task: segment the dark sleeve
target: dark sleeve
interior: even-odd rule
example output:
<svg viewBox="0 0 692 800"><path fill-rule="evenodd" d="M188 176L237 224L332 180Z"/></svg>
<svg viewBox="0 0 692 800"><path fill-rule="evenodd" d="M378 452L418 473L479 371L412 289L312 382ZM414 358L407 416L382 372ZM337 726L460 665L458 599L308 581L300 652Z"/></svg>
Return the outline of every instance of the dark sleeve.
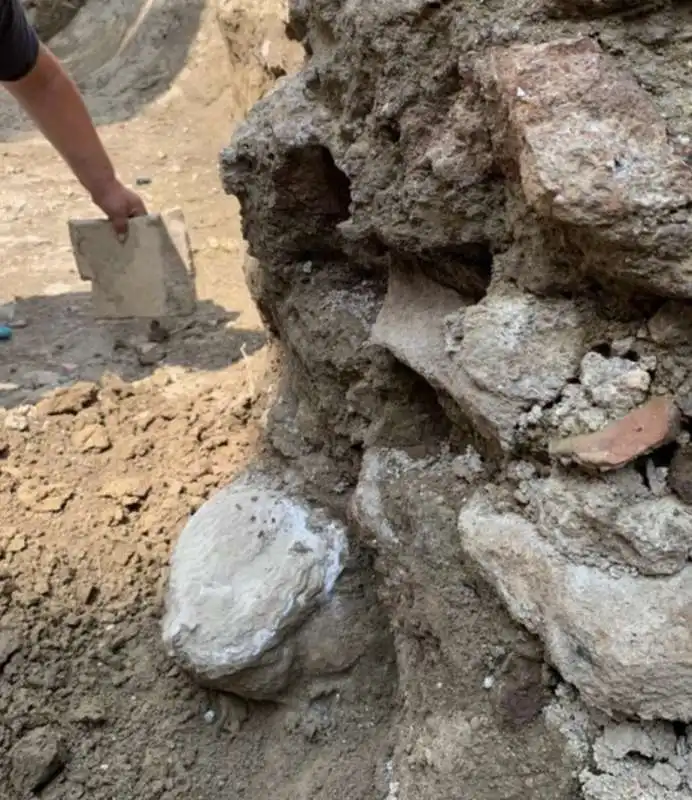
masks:
<svg viewBox="0 0 692 800"><path fill-rule="evenodd" d="M33 68L37 61L39 53L39 40L37 34L30 24L22 6L20 0L0 0L0 81L9 82L18 80L26 76Z"/></svg>

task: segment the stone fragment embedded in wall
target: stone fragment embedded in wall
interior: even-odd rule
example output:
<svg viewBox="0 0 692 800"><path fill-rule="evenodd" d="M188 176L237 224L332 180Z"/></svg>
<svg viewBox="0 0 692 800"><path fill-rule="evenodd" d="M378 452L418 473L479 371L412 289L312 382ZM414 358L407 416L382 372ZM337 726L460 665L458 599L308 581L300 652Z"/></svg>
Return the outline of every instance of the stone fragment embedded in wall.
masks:
<svg viewBox="0 0 692 800"><path fill-rule="evenodd" d="M586 396L593 405L602 408L617 415L624 414L646 400L651 384L651 377L649 372L637 363L622 357L606 357L597 352L591 351L583 357L580 368L580 383Z"/></svg>
<svg viewBox="0 0 692 800"><path fill-rule="evenodd" d="M618 763L630 755L639 756L648 759L664 761L674 761L679 753L678 737L672 724L664 722L648 722L640 723L631 721L608 724L594 743L593 754L595 765L598 769L612 773L616 772Z"/></svg>
<svg viewBox="0 0 692 800"><path fill-rule="evenodd" d="M525 293L491 294L465 313L463 342L460 352L460 363L476 385L484 392L505 397L524 406L549 403L557 397L567 380L575 376L583 350L583 336L580 313L571 302L551 299L541 299Z"/></svg>
<svg viewBox="0 0 692 800"><path fill-rule="evenodd" d="M481 298L491 278L492 255L487 243L504 235L504 223L501 212L504 198L501 184L493 174L493 158L482 106L475 83L458 86L451 102L446 98L431 100L428 96L440 90L440 86L414 87L410 84L398 95L392 90L377 100L372 112L373 126L343 152L342 162L351 179L352 203L350 220L342 227L349 238L360 243L374 237L393 253L393 257L413 260L434 280L476 298ZM419 94L418 104L412 96L405 101L405 94Z"/></svg>
<svg viewBox="0 0 692 800"><path fill-rule="evenodd" d="M585 702L607 712L648 719L692 720L692 628L686 623L688 599L692 590L692 568L687 566L673 576L649 577L631 575L623 570L604 570L568 559L539 532L536 526L517 513L497 506L490 492L480 489L461 510L459 521L462 548L504 600L512 616L543 640L550 661L567 681L577 687Z"/></svg>
<svg viewBox="0 0 692 800"><path fill-rule="evenodd" d="M204 685L254 699L280 699L295 684L321 678L354 664L367 645L367 636L344 635L351 624L363 632L367 627L368 609L359 601L340 594L339 585L347 565L348 545L345 526L266 473L255 471L239 477L200 508L184 528L173 555L162 637L170 654ZM315 651L315 630L332 631L335 635L324 639ZM315 620L324 615L327 621Z"/></svg>
<svg viewBox="0 0 692 800"><path fill-rule="evenodd" d="M509 179L519 181L528 204L546 224L563 225L573 246L583 253L583 266L596 275L665 296L692 297L692 224L685 209L692 200L692 173L672 149L664 122L646 92L592 38L561 40L534 45L519 45L493 50L481 72L486 91L496 116L492 123L494 144Z"/></svg>
<svg viewBox="0 0 692 800"><path fill-rule="evenodd" d="M492 294L470 308L463 297L421 276L391 269L388 293L372 334L373 342L383 346L436 387L448 393L483 435L494 440L506 449L511 449L515 440L515 429L520 414L533 406L547 404L558 396L567 380L576 375L583 350L583 336L580 313L567 301L537 298L523 293Z"/></svg>
<svg viewBox="0 0 692 800"><path fill-rule="evenodd" d="M689 800L692 796L692 775L690 771L690 752L687 736L677 734L673 725L662 722L648 723L623 722L608 724L595 742L593 747L594 767L583 771L580 778L586 800L618 800L625 797L635 800Z"/></svg>
<svg viewBox="0 0 692 800"><path fill-rule="evenodd" d="M649 356L634 361L621 355L604 356L594 350L585 354L580 366L578 381L572 381L564 387L557 402L551 405L541 416L540 422L551 437L578 437L590 432L594 433L603 431L610 422L617 422L630 411L643 404L648 397L657 360ZM614 350L616 345L619 352L628 353L624 342L613 342ZM636 414L632 421L636 422Z"/></svg>
<svg viewBox="0 0 692 800"><path fill-rule="evenodd" d="M593 478L556 469L549 477L534 479L529 485L527 511L541 535L570 560L607 569L614 565L635 570L645 575L673 574L682 570L692 554L692 511L673 496L654 497L639 472L631 468L602 478Z"/></svg>
<svg viewBox="0 0 692 800"><path fill-rule="evenodd" d="M625 797L632 800L690 800L692 796L688 790L673 792L656 782L640 763L632 759L622 765L629 770L618 776L607 774L595 774L586 770L582 776L582 794L583 800L621 800Z"/></svg>

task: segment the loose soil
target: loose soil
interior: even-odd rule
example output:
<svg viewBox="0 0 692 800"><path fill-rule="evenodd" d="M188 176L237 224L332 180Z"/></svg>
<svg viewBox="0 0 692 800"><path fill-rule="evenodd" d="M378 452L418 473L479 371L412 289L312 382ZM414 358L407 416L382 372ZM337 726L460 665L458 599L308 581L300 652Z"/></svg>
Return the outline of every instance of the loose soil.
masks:
<svg viewBox="0 0 692 800"><path fill-rule="evenodd" d="M0 102L0 238L3 254L0 315L16 323L12 342L0 342L0 649L0 797L25 797L24 786L45 780L40 796L48 800L123 800L249 798L384 798L387 794L387 738L393 683L363 680L356 697L329 695L307 710L256 706L249 709L193 686L161 650L159 628L168 559L176 537L191 512L258 454L265 392L275 376L274 360L241 275L243 251L236 202L222 194L217 171L217 154L261 84L252 53L233 52L234 71L211 4L202 2L91 0L54 43L80 82L124 181L138 183L150 209L184 208L195 254L200 302L198 315L142 356L149 332L139 325L103 325L92 320L88 289L77 277L67 238L67 219L95 213L68 171L5 97Z"/></svg>

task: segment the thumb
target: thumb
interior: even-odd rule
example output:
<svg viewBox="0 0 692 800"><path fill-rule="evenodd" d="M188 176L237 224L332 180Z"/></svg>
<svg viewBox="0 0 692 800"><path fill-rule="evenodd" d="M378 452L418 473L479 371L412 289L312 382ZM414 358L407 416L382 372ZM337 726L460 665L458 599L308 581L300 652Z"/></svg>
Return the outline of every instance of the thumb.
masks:
<svg viewBox="0 0 692 800"><path fill-rule="evenodd" d="M118 239L120 242L124 242L127 238L129 227L128 217L126 216L119 215L111 217L111 223Z"/></svg>

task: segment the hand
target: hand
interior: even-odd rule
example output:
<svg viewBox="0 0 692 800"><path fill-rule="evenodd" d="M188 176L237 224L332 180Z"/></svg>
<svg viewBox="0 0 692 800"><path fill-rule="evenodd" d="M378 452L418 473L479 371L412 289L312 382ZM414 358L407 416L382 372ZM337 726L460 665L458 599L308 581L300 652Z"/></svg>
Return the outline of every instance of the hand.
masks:
<svg viewBox="0 0 692 800"><path fill-rule="evenodd" d="M126 238L128 231L128 222L130 218L147 214L147 210L142 200L137 193L128 188L116 179L97 193L92 194L93 202L104 212L111 222L116 233L122 241Z"/></svg>

